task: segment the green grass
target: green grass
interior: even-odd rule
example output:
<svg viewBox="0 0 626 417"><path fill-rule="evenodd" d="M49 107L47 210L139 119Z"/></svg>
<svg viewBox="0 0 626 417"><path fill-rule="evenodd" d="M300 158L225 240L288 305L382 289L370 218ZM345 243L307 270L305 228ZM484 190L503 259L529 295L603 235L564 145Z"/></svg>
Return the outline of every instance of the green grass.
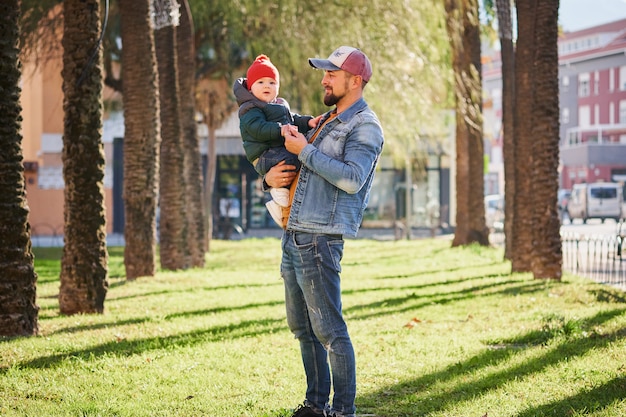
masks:
<svg viewBox="0 0 626 417"><path fill-rule="evenodd" d="M415 416L444 417L626 416L626 299L623 292L566 274L562 283L532 279L531 274L511 274L500 249L473 247L451 249L449 240L388 241L347 240L343 266L344 310L356 351L358 386L357 405L359 415L386 417ZM228 416L282 417L304 399L304 377L297 344L285 325L282 283L278 272L281 245L277 239L253 239L241 241L212 241L206 268L179 272L159 272L156 277L125 282L121 248L110 248L110 286L103 315L60 316L57 302L60 249L36 249L40 336L27 338L0 339L0 416Z"/></svg>

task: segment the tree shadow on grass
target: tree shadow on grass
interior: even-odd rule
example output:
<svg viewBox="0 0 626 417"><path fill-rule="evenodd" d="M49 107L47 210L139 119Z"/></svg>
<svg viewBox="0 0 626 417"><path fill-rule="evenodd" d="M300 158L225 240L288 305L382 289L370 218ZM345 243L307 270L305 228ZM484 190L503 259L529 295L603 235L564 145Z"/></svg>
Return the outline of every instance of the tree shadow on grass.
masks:
<svg viewBox="0 0 626 417"><path fill-rule="evenodd" d="M583 337L567 337L553 349L546 349L545 353L521 364L511 366L475 381L470 376L482 368L491 368L506 361L526 348L543 345L548 341L563 336L563 332L553 330L547 331L532 331L498 345L495 349L489 348L477 355L464 361L453 364L441 370L396 385L383 387L372 393L359 396L356 401L363 408L379 417L394 416L426 416L430 413L442 412L449 403L468 401L502 387L509 382L529 377L561 362L584 356L589 351L604 348L610 344L626 336L626 329L620 329L612 333L600 335L593 333L593 328L625 313L625 307L599 313L585 320L583 326L591 332L593 336ZM625 378L617 378L590 391L582 392L567 399L525 410L518 417L542 416L547 415L562 416L571 415L571 410L584 411L591 403L603 408L612 401L623 397ZM454 388L439 392L432 392L432 386L455 380L459 381ZM405 414L407 407L413 407L410 414Z"/></svg>
<svg viewBox="0 0 626 417"><path fill-rule="evenodd" d="M342 294L347 295L362 293L367 293L376 291L380 291L404 289L412 289L414 290L431 288L436 287L441 287L463 283L468 281L479 280L483 280L504 277L509 278L511 275L493 274L481 274L479 275L462 277L457 279L451 279L440 281L431 281L415 285L402 285L392 286L394 285L372 287L346 290L342 291ZM401 276L396 276L397 279L404 279L415 278L419 275L408 274ZM509 279L509 282L514 282L529 281L525 279L513 280Z"/></svg>
<svg viewBox="0 0 626 417"><path fill-rule="evenodd" d="M606 408L615 402L624 400L624 394L626 391L626 377L617 377L605 383L588 390L583 391L563 399L527 409L516 416L519 417L554 416L558 417L575 415L577 413L597 412Z"/></svg>
<svg viewBox="0 0 626 417"><path fill-rule="evenodd" d="M605 289L591 290L590 292L595 296L597 300L601 302L618 303L626 303L626 298L624 292L613 288L614 289Z"/></svg>
<svg viewBox="0 0 626 417"><path fill-rule="evenodd" d="M435 304L441 305L450 303L478 298L484 298L490 296L484 292L492 289L491 295L495 296L499 296L503 293L513 293L517 294L532 293L544 290L546 285L541 281L533 281L504 280L497 282L487 283L483 285L478 285L454 291L444 293L420 295L414 292L402 297L393 297L380 300L367 304L360 304L343 310L350 319L362 320L391 314L412 311ZM498 290L496 289L504 287L504 289Z"/></svg>
<svg viewBox="0 0 626 417"><path fill-rule="evenodd" d="M208 343L220 341L226 339L233 339L256 336L284 331L288 328L284 318L267 318L265 319L243 321L239 323L212 327L164 337L160 336L144 338L116 340L82 349L39 357L34 360L13 364L19 368L31 368L40 369L53 368L65 361L75 359L81 359L85 361L89 361L102 355L124 357L142 354L149 351L196 345L202 343ZM8 368L0 368L0 374L5 374Z"/></svg>
<svg viewBox="0 0 626 417"><path fill-rule="evenodd" d="M237 284L217 286L191 287L183 289L177 289L154 291L140 293L128 295L116 296L108 297L106 301L110 302L128 299L131 299L143 297L150 297L156 295L166 295L192 293L197 293L201 291L208 291L206 292L214 291L243 289L264 288L268 288L276 286L280 286L282 289L282 281L278 281L275 283L251 284Z"/></svg>
<svg viewBox="0 0 626 417"><path fill-rule="evenodd" d="M120 300L126 300L142 298L148 298L153 296L192 293L197 293L200 291L212 291L227 290L247 288L264 288L276 286L282 286L282 281L277 283L267 284L249 284L201 287L202 288L192 287L185 289L177 289L153 291L144 292L128 295L106 297L105 306ZM58 303L46 306L40 306L40 312L51 310L58 310L59 308ZM59 293L38 298L42 299L58 299ZM44 320L53 318L49 316L39 315L40 320ZM54 317L60 317L55 315Z"/></svg>
<svg viewBox="0 0 626 417"><path fill-rule="evenodd" d="M454 273L458 273L458 271L478 269L476 270L483 270L488 267L502 266L507 265L502 262L487 262L479 264L466 266L451 267L450 265L441 265L441 268L415 271L409 274L395 275L387 275L372 277L372 279L381 280L388 280L393 279L414 277L423 276L430 276L444 273L448 275ZM510 275L508 270L501 275Z"/></svg>
<svg viewBox="0 0 626 417"><path fill-rule="evenodd" d="M165 320L171 320L179 318L191 318L199 316L204 316L213 314L226 313L264 307L272 307L284 304L282 300L278 301L272 301L261 303L254 303L237 306L226 306L190 311L186 311L170 314L156 318L157 317L145 317L122 320L118 320L81 325L67 327L45 334L48 336L56 334L71 333L96 330L113 327L130 326L150 322Z"/></svg>

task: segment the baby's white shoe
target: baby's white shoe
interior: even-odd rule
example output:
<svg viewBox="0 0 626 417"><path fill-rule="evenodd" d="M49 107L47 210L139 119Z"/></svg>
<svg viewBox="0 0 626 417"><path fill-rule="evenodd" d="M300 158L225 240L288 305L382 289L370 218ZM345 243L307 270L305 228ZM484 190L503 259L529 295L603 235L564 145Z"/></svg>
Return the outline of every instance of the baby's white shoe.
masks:
<svg viewBox="0 0 626 417"><path fill-rule="evenodd" d="M283 227L282 220L282 207L277 204L274 200L273 200L266 202L266 207L273 220L281 227Z"/></svg>
<svg viewBox="0 0 626 417"><path fill-rule="evenodd" d="M276 203L277 204L282 207L288 207L289 205L289 191L291 191L287 188L271 188L270 193L273 199Z"/></svg>

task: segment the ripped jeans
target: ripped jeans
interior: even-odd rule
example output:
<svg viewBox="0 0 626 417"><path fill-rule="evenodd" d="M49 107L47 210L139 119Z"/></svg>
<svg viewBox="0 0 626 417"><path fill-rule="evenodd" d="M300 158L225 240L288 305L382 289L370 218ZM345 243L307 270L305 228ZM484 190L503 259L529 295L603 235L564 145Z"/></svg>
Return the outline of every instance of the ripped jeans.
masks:
<svg viewBox="0 0 626 417"><path fill-rule="evenodd" d="M344 242L341 235L314 234L287 230L283 235L281 271L285 288L286 312L288 326L299 342L307 382L306 403L316 409L329 411L329 399L331 387L331 370L334 393L330 414L334 413L338 416L352 417L355 413L356 380L355 357L353 348L342 313L340 276Z"/></svg>

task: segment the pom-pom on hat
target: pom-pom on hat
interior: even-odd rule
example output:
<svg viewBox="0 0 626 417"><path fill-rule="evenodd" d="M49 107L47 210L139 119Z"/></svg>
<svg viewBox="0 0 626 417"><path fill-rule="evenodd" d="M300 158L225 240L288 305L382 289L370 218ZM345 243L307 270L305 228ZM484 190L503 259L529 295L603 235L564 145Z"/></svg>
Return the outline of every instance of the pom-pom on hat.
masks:
<svg viewBox="0 0 626 417"><path fill-rule="evenodd" d="M246 75L247 81L247 86L250 91L253 84L259 79L265 77L269 77L279 82L279 73L277 69L271 62L269 58L265 55L259 55L251 65L248 70Z"/></svg>

